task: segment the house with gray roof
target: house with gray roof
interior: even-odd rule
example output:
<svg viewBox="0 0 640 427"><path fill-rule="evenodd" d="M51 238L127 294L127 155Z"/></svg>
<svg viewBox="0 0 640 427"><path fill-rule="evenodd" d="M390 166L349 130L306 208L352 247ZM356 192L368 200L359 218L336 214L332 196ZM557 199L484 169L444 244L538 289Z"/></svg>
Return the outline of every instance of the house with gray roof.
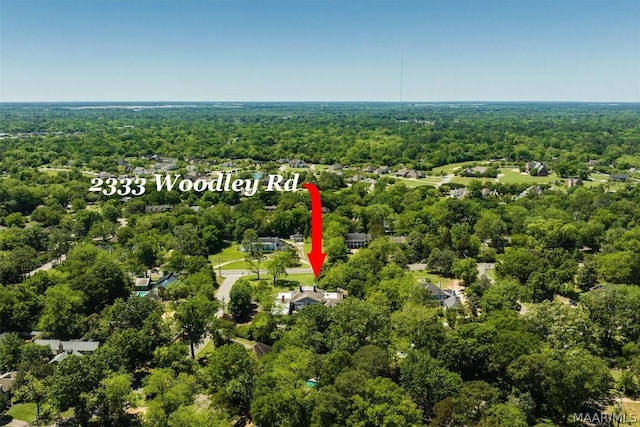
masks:
<svg viewBox="0 0 640 427"><path fill-rule="evenodd" d="M357 249L366 246L371 239L371 235L364 233L347 233L345 239L346 244L349 249Z"/></svg>
<svg viewBox="0 0 640 427"><path fill-rule="evenodd" d="M433 298L439 303L441 307L449 309L452 308L456 308L460 306L461 302L455 290L447 289L443 289L439 286L434 285L430 283L424 286L425 289L430 292Z"/></svg>

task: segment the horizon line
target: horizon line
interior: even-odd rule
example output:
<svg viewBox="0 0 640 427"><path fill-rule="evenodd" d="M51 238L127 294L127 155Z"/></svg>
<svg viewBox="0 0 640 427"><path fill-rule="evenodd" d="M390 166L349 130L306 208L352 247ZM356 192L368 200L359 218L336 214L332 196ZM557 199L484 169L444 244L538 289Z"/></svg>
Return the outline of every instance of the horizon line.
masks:
<svg viewBox="0 0 640 427"><path fill-rule="evenodd" d="M200 104L207 103L222 103L231 104L246 103L250 104L265 103L307 103L311 104L328 103L350 103L354 104L359 103L396 104L433 103L598 103L605 104L609 103L624 104L635 104L640 103L640 99L631 101L627 100L623 101L615 100L474 100L430 100L396 101L364 100L261 100L229 100L223 101L209 100L205 101L201 100L97 100L73 100L37 101L4 101L0 100L0 104L58 104L73 103L77 104L84 103L122 103L126 104L137 103L196 103Z"/></svg>

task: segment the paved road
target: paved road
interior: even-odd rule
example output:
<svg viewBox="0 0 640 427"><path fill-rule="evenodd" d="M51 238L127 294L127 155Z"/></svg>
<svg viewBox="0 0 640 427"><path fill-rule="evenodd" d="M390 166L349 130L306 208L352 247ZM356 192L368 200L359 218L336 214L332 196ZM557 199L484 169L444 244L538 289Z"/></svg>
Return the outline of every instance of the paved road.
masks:
<svg viewBox="0 0 640 427"><path fill-rule="evenodd" d="M33 276L36 272L41 271L46 271L50 270L54 267L54 263L57 265L66 260L66 254L62 254L60 258L60 260L54 260L43 265L32 271L28 273L28 277L29 277Z"/></svg>
<svg viewBox="0 0 640 427"><path fill-rule="evenodd" d="M479 277L486 276L488 277L491 282L495 281L487 274L487 270L494 269L495 267L495 263L478 263L477 265L479 276Z"/></svg>

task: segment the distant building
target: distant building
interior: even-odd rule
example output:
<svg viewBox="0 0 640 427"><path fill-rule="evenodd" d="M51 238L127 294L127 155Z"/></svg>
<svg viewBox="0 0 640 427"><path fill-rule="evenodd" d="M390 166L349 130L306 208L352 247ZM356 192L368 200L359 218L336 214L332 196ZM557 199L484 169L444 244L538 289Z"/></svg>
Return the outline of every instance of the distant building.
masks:
<svg viewBox="0 0 640 427"><path fill-rule="evenodd" d="M568 178L567 181L567 187L570 188L583 185L583 183L581 179L579 178Z"/></svg>
<svg viewBox="0 0 640 427"><path fill-rule="evenodd" d="M166 212L172 209L174 205L163 204L165 205L151 205L145 206L145 212L150 213L155 213Z"/></svg>
<svg viewBox="0 0 640 427"><path fill-rule="evenodd" d="M419 170L412 169L408 169L404 167L395 172L395 176L399 177L414 178L424 178L425 176L424 172Z"/></svg>
<svg viewBox="0 0 640 427"><path fill-rule="evenodd" d="M295 160L291 160L289 164L291 168L307 168L310 166L302 160L298 159L293 159Z"/></svg>
<svg viewBox="0 0 640 427"><path fill-rule="evenodd" d="M12 389L14 384L17 377L18 371L9 371L0 375L0 395L4 396L6 400L10 399Z"/></svg>
<svg viewBox="0 0 640 427"><path fill-rule="evenodd" d="M336 164L328 166L327 170L335 173L340 174L342 173L342 166L339 164Z"/></svg>
<svg viewBox="0 0 640 427"><path fill-rule="evenodd" d="M520 193L519 197L525 197L531 194L539 195L542 194L543 190L538 186L531 186L526 189L522 192Z"/></svg>
<svg viewBox="0 0 640 427"><path fill-rule="evenodd" d="M455 188L457 189L452 189L450 192L450 196L451 198L462 199L466 197L467 197L468 193L466 189L464 188Z"/></svg>
<svg viewBox="0 0 640 427"><path fill-rule="evenodd" d="M380 166L373 171L373 172L380 175L387 174L391 171L390 170L388 166Z"/></svg>
<svg viewBox="0 0 640 427"><path fill-rule="evenodd" d="M251 349L254 353L258 359L260 359L264 356L272 351L272 347L263 343L260 342L256 342L251 348Z"/></svg>
<svg viewBox="0 0 640 427"><path fill-rule="evenodd" d="M257 249L264 253L268 253L285 250L290 246L286 242L278 237L259 237L257 242L253 243L254 247L257 247ZM240 245L240 250L244 252L250 252L251 248Z"/></svg>
<svg viewBox="0 0 640 427"><path fill-rule="evenodd" d="M361 175L354 175L347 180L347 182L352 183L356 183L362 181L366 179L367 178Z"/></svg>
<svg viewBox="0 0 640 427"><path fill-rule="evenodd" d="M162 291L166 290L168 287L174 283L180 281L174 272L168 272L170 273L165 273L161 278L156 281L155 286L161 290Z"/></svg>
<svg viewBox="0 0 640 427"><path fill-rule="evenodd" d="M299 233L296 233L292 235L291 234L290 238L292 241L297 242L302 242L304 241L304 237L303 235Z"/></svg>
<svg viewBox="0 0 640 427"><path fill-rule="evenodd" d="M151 282L150 278L146 278L139 277L141 278L136 278L136 280L134 286L134 290L137 291L146 291L150 290L150 282Z"/></svg>
<svg viewBox="0 0 640 427"><path fill-rule="evenodd" d="M341 302L348 293L344 290L339 288L334 292L328 292L315 286L300 286L297 290L278 294L275 303L275 311L279 314L291 314L296 311L300 310L310 305L323 304L329 307L333 307Z"/></svg>
<svg viewBox="0 0 640 427"><path fill-rule="evenodd" d="M542 162L536 161L526 162L526 172L530 174L530 175L539 176L548 176L548 169L546 164Z"/></svg>
<svg viewBox="0 0 640 427"><path fill-rule="evenodd" d="M481 166L477 166L470 168L468 167L464 169L462 175L467 176L474 176L476 177L485 176L487 172L488 168L489 167Z"/></svg>
<svg viewBox="0 0 640 427"><path fill-rule="evenodd" d="M610 174L609 176L609 180L611 181L620 182L624 182L628 180L629 179L629 175L627 174Z"/></svg>
<svg viewBox="0 0 640 427"><path fill-rule="evenodd" d="M95 351L99 347L100 343L97 341L90 341L72 340L66 341L55 339L37 339L33 342L38 345L47 346L52 350L53 356L51 360L47 363L51 364L60 362L69 356L73 355L82 357Z"/></svg>
<svg viewBox="0 0 640 427"><path fill-rule="evenodd" d="M371 239L371 235L364 233L347 233L345 240L346 244L349 249L357 249L366 246Z"/></svg>
<svg viewBox="0 0 640 427"><path fill-rule="evenodd" d="M433 298L439 303L441 307L448 308L456 308L460 306L461 302L455 290L446 289L442 289L438 286L432 284L428 284L424 286L426 290L430 292Z"/></svg>
<svg viewBox="0 0 640 427"><path fill-rule="evenodd" d="M495 190L491 190L488 188L483 188L481 191L481 196L484 198L491 196L498 197L499 195L499 193Z"/></svg>
<svg viewBox="0 0 640 427"><path fill-rule="evenodd" d="M405 244L407 243L407 239L406 236L390 236L389 238L392 243L399 244Z"/></svg>

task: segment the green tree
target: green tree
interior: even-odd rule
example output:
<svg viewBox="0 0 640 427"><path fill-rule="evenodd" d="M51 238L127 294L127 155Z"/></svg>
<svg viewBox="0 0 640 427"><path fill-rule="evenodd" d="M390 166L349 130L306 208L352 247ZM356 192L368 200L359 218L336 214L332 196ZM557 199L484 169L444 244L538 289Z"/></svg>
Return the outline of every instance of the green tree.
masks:
<svg viewBox="0 0 640 427"><path fill-rule="evenodd" d="M517 389L522 392L528 392L536 403L538 415L548 416L558 422L566 423L570 414L578 412L587 401L597 401L608 396L612 378L606 365L603 360L590 354L586 351L581 349L558 350L554 349L544 349L539 352L522 356L512 363L509 369L509 373Z"/></svg>
<svg viewBox="0 0 640 427"><path fill-rule="evenodd" d="M346 426L375 426L388 427L421 426L422 413L400 387L394 383L388 378L378 378L366 380L363 393L353 396L352 411L346 421Z"/></svg>
<svg viewBox="0 0 640 427"><path fill-rule="evenodd" d="M245 415L249 413L253 390L254 379L256 368L255 364L247 350L241 345L235 344L224 345L216 349L209 359L209 363L205 371L208 386L215 395L215 399L231 412Z"/></svg>
<svg viewBox="0 0 640 427"><path fill-rule="evenodd" d="M252 293L252 289L251 285L247 279L242 278L235 282L230 291L230 300L228 306L228 310L235 319L240 318L249 313L251 309Z"/></svg>
<svg viewBox="0 0 640 427"><path fill-rule="evenodd" d="M18 389L15 393L16 399L28 402L32 402L36 404L36 419L40 419L40 411L42 404L46 401L47 395L47 389L44 383L29 371L25 375L23 384Z"/></svg>
<svg viewBox="0 0 640 427"><path fill-rule="evenodd" d="M215 316L218 306L217 302L211 301L204 296L200 294L185 301L180 302L176 304L175 318L181 328L183 329L186 339L189 343L191 352L191 356L195 359L195 351L194 346L201 342L213 317Z"/></svg>
<svg viewBox="0 0 640 427"><path fill-rule="evenodd" d="M266 263L266 267L268 272L273 278L273 283L275 287L277 278L282 275L287 275L286 268L290 267L295 263L294 257L294 253L287 251L281 251L274 254Z"/></svg>
<svg viewBox="0 0 640 427"><path fill-rule="evenodd" d="M40 318L39 325L40 330L50 335L58 337L68 337L76 335L79 330L82 317L81 313L83 306L83 293L72 289L68 284L60 284L47 289L44 300L44 307Z"/></svg>
<svg viewBox="0 0 640 427"><path fill-rule="evenodd" d="M478 269L476 261L472 258L465 258L456 260L453 264L453 273L456 278L462 279L465 286L469 286L475 282L478 276Z"/></svg>
<svg viewBox="0 0 640 427"><path fill-rule="evenodd" d="M427 261L427 269L428 271L440 274L447 276L452 274L453 265L456 259L455 253L449 249L441 249L437 247L432 250L430 255Z"/></svg>
<svg viewBox="0 0 640 427"><path fill-rule="evenodd" d="M408 391L414 402L424 411L425 415L430 415L435 403L457 393L462 386L462 381L459 375L451 372L440 365L437 361L427 354L419 351L411 351L406 358L402 361L401 370L401 385Z"/></svg>

